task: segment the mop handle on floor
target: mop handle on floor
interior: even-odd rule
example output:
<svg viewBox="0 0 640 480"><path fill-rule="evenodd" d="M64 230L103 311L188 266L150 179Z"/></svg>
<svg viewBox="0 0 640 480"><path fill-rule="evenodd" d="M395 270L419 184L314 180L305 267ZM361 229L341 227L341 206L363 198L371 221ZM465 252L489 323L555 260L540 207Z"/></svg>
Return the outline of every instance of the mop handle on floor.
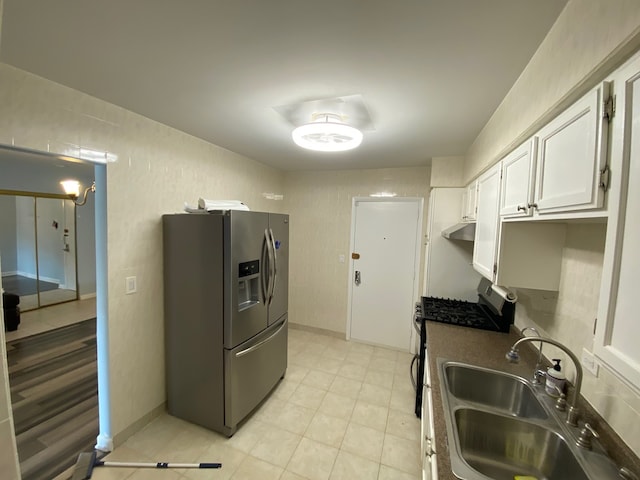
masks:
<svg viewBox="0 0 640 480"><path fill-rule="evenodd" d="M219 463L175 463L161 462L153 463L131 462L96 461L94 466L117 467L140 468L195 468L204 469L221 468L223 464Z"/></svg>
<svg viewBox="0 0 640 480"><path fill-rule="evenodd" d="M129 462L118 462L97 460L97 454L95 450L90 453L80 453L71 480L84 480L91 479L94 467L110 467L148 468L198 468L202 469L207 468L222 468L222 463L171 463L163 462L151 463Z"/></svg>

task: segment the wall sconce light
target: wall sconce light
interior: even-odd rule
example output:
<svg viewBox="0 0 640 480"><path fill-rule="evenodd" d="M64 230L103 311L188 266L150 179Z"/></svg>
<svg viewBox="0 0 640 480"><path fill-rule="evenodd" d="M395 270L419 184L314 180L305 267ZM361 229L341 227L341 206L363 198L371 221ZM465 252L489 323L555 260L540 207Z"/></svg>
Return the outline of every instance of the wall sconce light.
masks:
<svg viewBox="0 0 640 480"><path fill-rule="evenodd" d="M80 186L80 183L76 180L66 180L60 182L65 192L70 198L78 206L82 206L86 203L89 191L95 192L95 180L90 187L87 187L84 191L82 202L78 202Z"/></svg>

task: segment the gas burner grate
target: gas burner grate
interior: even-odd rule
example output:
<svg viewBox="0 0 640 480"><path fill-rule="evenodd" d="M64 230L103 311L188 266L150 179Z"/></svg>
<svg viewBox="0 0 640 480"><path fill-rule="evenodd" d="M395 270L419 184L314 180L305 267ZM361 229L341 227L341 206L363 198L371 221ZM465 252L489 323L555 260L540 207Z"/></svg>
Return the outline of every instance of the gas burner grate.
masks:
<svg viewBox="0 0 640 480"><path fill-rule="evenodd" d="M422 297L421 303L418 309L417 315L425 320L486 330L503 332L508 331L510 322L505 322L501 316L481 304L459 300L434 297Z"/></svg>

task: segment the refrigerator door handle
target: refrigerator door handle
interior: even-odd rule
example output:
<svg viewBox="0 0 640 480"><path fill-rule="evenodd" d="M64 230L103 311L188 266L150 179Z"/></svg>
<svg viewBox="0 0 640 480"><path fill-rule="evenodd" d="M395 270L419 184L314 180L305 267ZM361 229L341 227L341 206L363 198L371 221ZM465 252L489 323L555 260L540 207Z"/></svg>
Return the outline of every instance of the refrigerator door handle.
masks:
<svg viewBox="0 0 640 480"><path fill-rule="evenodd" d="M267 338L252 346L239 352L235 353L235 357L237 358L250 353L256 350L268 342L273 338L279 334L286 325L286 322L282 322L284 323L272 334Z"/></svg>
<svg viewBox="0 0 640 480"><path fill-rule="evenodd" d="M264 235L264 240L262 248L261 268L260 274L262 299L264 304L268 306L270 281L268 267L269 260L267 259L270 257L269 250L269 241L268 232L265 228Z"/></svg>
<svg viewBox="0 0 640 480"><path fill-rule="evenodd" d="M269 305L272 302L275 290L277 279L277 259L275 243L275 240L272 229L269 229L270 243L270 250L272 253L272 257L270 260L271 280L272 278L269 298Z"/></svg>

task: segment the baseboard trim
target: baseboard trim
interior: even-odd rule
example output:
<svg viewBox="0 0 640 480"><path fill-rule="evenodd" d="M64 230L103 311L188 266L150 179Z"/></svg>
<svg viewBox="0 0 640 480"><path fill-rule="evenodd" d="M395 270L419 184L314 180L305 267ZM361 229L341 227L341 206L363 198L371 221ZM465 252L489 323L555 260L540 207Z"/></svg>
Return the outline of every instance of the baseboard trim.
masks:
<svg viewBox="0 0 640 480"><path fill-rule="evenodd" d="M25 277L34 280L38 280L47 282L51 283L60 284L61 282L60 280L55 278L43 276L38 277L38 275L34 273L26 272L22 271L18 271L17 270L16 275Z"/></svg>
<svg viewBox="0 0 640 480"><path fill-rule="evenodd" d="M82 294L79 296L79 300L85 300L98 297L96 292L92 292L94 293Z"/></svg>
<svg viewBox="0 0 640 480"><path fill-rule="evenodd" d="M120 432L113 436L113 442L114 448L123 444L126 440L139 431L156 418L166 412L166 402L164 402L144 415Z"/></svg>
<svg viewBox="0 0 640 480"><path fill-rule="evenodd" d="M346 339L346 334L342 332L339 332L327 329L309 326L301 324L293 323L289 320L289 328L321 334L337 338L344 340Z"/></svg>

